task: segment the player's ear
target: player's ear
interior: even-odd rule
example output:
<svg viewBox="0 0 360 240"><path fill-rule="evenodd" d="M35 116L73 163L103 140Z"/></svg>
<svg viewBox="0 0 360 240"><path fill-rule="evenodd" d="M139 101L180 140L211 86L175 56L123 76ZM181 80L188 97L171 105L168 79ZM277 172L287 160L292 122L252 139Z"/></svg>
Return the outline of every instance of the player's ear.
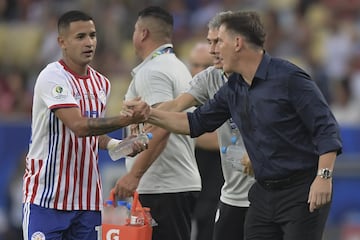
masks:
<svg viewBox="0 0 360 240"><path fill-rule="evenodd" d="M62 36L58 36L57 39L58 44L61 49L65 49L65 41L63 37Z"/></svg>

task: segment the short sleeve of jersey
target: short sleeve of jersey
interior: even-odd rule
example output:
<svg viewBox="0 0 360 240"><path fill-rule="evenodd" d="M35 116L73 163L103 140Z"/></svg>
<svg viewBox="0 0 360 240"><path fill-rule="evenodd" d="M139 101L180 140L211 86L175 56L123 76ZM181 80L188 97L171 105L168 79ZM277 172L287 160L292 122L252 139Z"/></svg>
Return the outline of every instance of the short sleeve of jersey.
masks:
<svg viewBox="0 0 360 240"><path fill-rule="evenodd" d="M58 69L53 65L44 69L40 74L37 81L34 94L41 98L45 103L49 109L54 109L66 107L79 107L72 93L72 89L70 83L66 80L70 77L65 74L67 73L60 71L63 69Z"/></svg>

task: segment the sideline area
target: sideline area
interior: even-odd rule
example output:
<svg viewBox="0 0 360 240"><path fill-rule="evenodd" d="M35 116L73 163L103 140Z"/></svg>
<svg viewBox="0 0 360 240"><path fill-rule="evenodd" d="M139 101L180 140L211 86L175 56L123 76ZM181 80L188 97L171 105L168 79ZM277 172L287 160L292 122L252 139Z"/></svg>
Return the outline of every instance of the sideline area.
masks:
<svg viewBox="0 0 360 240"><path fill-rule="evenodd" d="M360 236L360 192L358 189L360 185L360 127L342 127L341 132L344 146L343 153L337 160L334 175L333 186L334 190L332 207L330 213L325 234L332 237L337 236L342 238L333 238L347 240L354 236ZM15 204L15 209L21 209L21 202L14 202L10 196L9 187L16 178L21 178L24 170L24 158L27 152L30 135L31 131L29 122L0 122L0 172L0 208L5 214L5 216L9 216L8 210L12 208L11 204ZM104 192L104 198L109 190L118 177L125 172L124 161L120 160L115 162L111 160L106 151L100 149L99 156L99 166L102 173ZM123 132L119 130L109 135L117 138L121 138ZM20 194L22 189L18 189Z"/></svg>

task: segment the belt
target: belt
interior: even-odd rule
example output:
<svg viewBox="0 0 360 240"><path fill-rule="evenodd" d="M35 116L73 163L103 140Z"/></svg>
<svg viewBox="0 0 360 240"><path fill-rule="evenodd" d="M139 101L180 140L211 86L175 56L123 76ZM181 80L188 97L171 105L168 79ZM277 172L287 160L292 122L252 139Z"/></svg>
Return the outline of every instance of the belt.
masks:
<svg viewBox="0 0 360 240"><path fill-rule="evenodd" d="M307 179L311 177L315 177L315 173L313 169L309 169L305 170L297 171L288 177L280 179L266 180L258 181L259 184L264 188L268 190L280 190L289 188L295 185L300 184L306 182Z"/></svg>

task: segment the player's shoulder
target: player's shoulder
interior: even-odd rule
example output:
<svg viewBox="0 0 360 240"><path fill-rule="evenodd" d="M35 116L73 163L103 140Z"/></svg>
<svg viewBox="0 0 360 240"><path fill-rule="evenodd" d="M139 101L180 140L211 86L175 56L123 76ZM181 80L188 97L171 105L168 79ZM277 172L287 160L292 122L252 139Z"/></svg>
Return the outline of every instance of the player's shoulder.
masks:
<svg viewBox="0 0 360 240"><path fill-rule="evenodd" d="M89 64L88 68L91 73L104 77L106 76L91 66Z"/></svg>
<svg viewBox="0 0 360 240"><path fill-rule="evenodd" d="M45 66L38 76L38 81L44 80L47 79L53 79L60 78L66 74L66 72L62 65L58 62L52 62Z"/></svg>
<svg viewBox="0 0 360 240"><path fill-rule="evenodd" d="M108 77L103 74L97 70L90 66L89 65L89 70L91 73L91 75L96 76L101 79L103 79L109 81Z"/></svg>
<svg viewBox="0 0 360 240"><path fill-rule="evenodd" d="M61 67L60 69L61 64L58 62L50 62L52 63L48 63L42 70L41 73L53 72L60 71Z"/></svg>

